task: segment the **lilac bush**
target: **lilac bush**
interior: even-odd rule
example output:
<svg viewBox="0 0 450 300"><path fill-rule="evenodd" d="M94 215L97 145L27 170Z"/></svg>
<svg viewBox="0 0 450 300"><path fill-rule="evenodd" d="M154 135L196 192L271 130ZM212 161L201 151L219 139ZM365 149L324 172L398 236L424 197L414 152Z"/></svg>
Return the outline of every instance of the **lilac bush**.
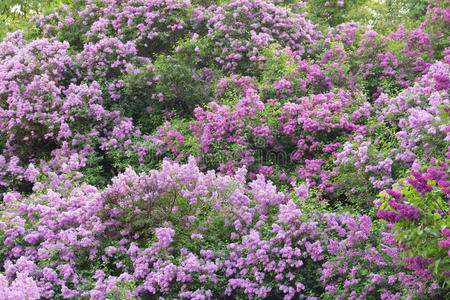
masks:
<svg viewBox="0 0 450 300"><path fill-rule="evenodd" d="M130 137L140 136L140 131L132 123L131 119L124 118L119 111L109 110L103 106L104 96L99 83L97 82L79 84L71 82L74 63L68 52L69 44L43 39L36 40L29 43L24 40L21 31L9 35L1 44L1 85L0 96L2 100L0 107L0 131L4 138L3 156L8 167L2 176L16 175L15 181L21 181L20 169L27 167L30 162L39 163L40 159L51 160L53 155L64 153L70 156L74 151L84 156L92 156L96 150L109 151L116 148L123 149Z"/></svg>
<svg viewBox="0 0 450 300"><path fill-rule="evenodd" d="M348 214L316 213L298 207L298 203L307 198L279 192L273 184L260 175L253 181L245 183L245 169L240 169L234 177L217 175L213 172L201 173L192 157L186 166L165 162L160 171L137 174L130 169L112 180L112 184L102 191L85 184L80 185L77 170L80 166L76 159L69 162L67 173L45 172L47 179L34 187L34 193L26 198L17 193L6 193L2 209L2 242L5 247L1 255L7 277L36 287L31 291L47 299L60 294L67 298L88 296L101 299L108 294L122 293L138 296L150 294L194 298L198 295L209 296L222 294L256 296L283 295L287 300L296 295L319 295L323 290L319 283L331 280L321 274L321 265L330 272L330 261L343 251L356 252L371 235L370 219L366 216L355 218ZM120 290L132 282L133 289ZM21 272L32 277L23 280ZM314 291L305 288L314 284Z"/></svg>
<svg viewBox="0 0 450 300"><path fill-rule="evenodd" d="M149 56L162 49L167 50L176 42L177 38L182 36L188 26L190 2L186 0L124 1L115 1L75 0L72 7L64 6L49 15L36 17L35 21L44 36L50 37L55 36L61 39L76 39L73 46L82 48L85 41L95 43L116 35L119 40L134 42L139 50L139 56ZM70 31L76 31L76 35Z"/></svg>
<svg viewBox="0 0 450 300"><path fill-rule="evenodd" d="M412 1L401 1L405 8L391 22L399 25L388 29L382 22L389 18L381 15L367 23L367 15L352 16L357 9L370 7L374 3L357 1L227 0L220 1L200 0L64 0L65 5L30 20L28 29L9 33L0 43L0 298L11 299L358 299L448 299L450 231L448 217L450 138L449 114L450 52L446 31L450 16L443 0L420 1L420 11L409 10ZM381 12L389 7L379 2ZM418 19L404 22L407 15Z"/></svg>
<svg viewBox="0 0 450 300"><path fill-rule="evenodd" d="M320 36L320 32L316 30L316 26L309 20L305 18L305 14L298 14L293 12L288 8L281 8L271 1L249 0L235 0L220 6L211 6L210 11L206 11L207 21L206 26L208 31L206 35L213 47L212 53L216 62L223 65L223 69L230 72L237 70L247 71L253 64L257 66L262 58L259 49L267 46L271 43L276 42L289 47L297 54L302 54L306 52L309 46L314 45Z"/></svg>
<svg viewBox="0 0 450 300"><path fill-rule="evenodd" d="M323 50L318 59L328 75L332 74L331 78L339 79L350 88L356 86L361 89L366 89L370 96L376 98L382 92L396 94L402 89L413 85L415 78L426 73L433 61L434 52L429 34L422 29L408 31L401 24L396 32L392 32L388 37L380 34L366 26L355 23L344 23L329 29L327 36L322 45Z"/></svg>
<svg viewBox="0 0 450 300"><path fill-rule="evenodd" d="M59 143L74 137L81 132L89 130L82 128L86 125L86 120L92 119L92 123L99 123L106 117L106 113L101 104L101 93L98 89L98 84L86 85L75 85L65 81L64 73L71 67L72 61L66 52L69 47L67 43L51 42L45 39L37 40L26 44L19 32L12 34L2 43L3 49L1 64L2 72L1 80L2 84L1 96L2 100L1 111L1 132L9 134L6 142L7 152L11 155L17 154L21 157L39 157L39 152L48 153L55 149Z"/></svg>
<svg viewBox="0 0 450 300"><path fill-rule="evenodd" d="M334 190L332 179L336 174L334 166L326 162L332 159L344 139L355 134L365 134L366 130L363 120L370 115L371 105L358 93L354 95L342 90L300 98L292 96L292 102L281 103L271 99L264 103L253 80L247 77L232 77L223 79L218 83L217 102L210 102L208 111L201 108L195 110L196 120L189 125L193 133L186 137L178 131L177 144L176 148L171 144L175 140L169 140L168 133L174 133L175 128L168 131L161 130L155 138L162 149L174 153L173 157L179 160L183 157L183 152L189 151L190 154L198 153L205 168L216 168L223 173L232 174L241 166L249 166L249 178L254 178L256 173L265 173L269 178L288 173L299 180L307 182L311 186L316 186L327 194ZM218 103L223 96L233 92L239 98L229 105ZM276 173L270 165L275 160L278 168ZM292 168L292 162L296 167Z"/></svg>
<svg viewBox="0 0 450 300"><path fill-rule="evenodd" d="M387 189L380 202L381 206L377 213L378 217L392 224L392 233L388 235L390 239L390 243L400 248L409 269L414 270L415 275L425 278L436 276L449 281L448 266L450 262L447 249L448 245L446 241L448 234L446 227L448 220L449 203L447 199L450 192L449 188L450 184L448 166L450 160L440 161L431 158L432 165L428 166L425 172L411 171L411 176L407 178L405 182L400 181L395 190ZM422 243L423 238L427 241L426 245ZM450 151L446 154L450 155Z"/></svg>
<svg viewBox="0 0 450 300"><path fill-rule="evenodd" d="M389 98L386 94L382 94L374 103L378 108L371 113L373 120L369 122L367 137L357 136L352 140L347 141L340 152L336 156L336 163L340 167L342 176L339 180L347 194L353 194L361 199L364 193L369 193L369 197L364 197L370 203L375 195L385 188L389 188L395 181L403 177L409 168L419 172L421 163L425 163L433 157L442 159L444 156L442 150L448 147L449 140L448 113L448 92L447 92L449 72L448 64L439 60L430 67L430 71L423 76L411 87L402 91L397 97ZM371 189L362 189L356 186L350 189L346 187L356 182L363 186L369 185ZM347 173L358 174L357 180L346 180Z"/></svg>

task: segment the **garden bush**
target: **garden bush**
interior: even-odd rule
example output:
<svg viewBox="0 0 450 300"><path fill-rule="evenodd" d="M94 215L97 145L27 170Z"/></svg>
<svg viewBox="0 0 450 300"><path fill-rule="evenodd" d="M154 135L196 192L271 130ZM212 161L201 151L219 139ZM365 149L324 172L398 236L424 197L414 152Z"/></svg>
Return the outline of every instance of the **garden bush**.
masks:
<svg viewBox="0 0 450 300"><path fill-rule="evenodd" d="M449 11L444 0L402 1L182 0L71 0L27 14L27 24L17 25L21 30L0 35L0 299L449 299L450 211L449 193L450 129L449 123L450 51L447 32Z"/></svg>

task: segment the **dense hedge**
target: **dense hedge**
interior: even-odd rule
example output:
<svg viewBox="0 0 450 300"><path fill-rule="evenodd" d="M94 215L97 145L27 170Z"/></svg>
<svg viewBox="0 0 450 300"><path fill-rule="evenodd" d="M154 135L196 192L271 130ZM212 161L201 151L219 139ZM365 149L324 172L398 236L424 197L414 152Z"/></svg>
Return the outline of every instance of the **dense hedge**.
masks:
<svg viewBox="0 0 450 300"><path fill-rule="evenodd" d="M392 16L397 4L405 9L391 21L400 25L390 28L380 19L371 19L372 26L352 21L355 7L370 9L371 1L319 1L245 0L202 1L176 0L74 0L29 20L28 29L9 33L0 44L0 298L5 299L350 299L448 299L450 278L450 116L450 46L448 41L449 11L444 1L398 1L382 8Z"/></svg>

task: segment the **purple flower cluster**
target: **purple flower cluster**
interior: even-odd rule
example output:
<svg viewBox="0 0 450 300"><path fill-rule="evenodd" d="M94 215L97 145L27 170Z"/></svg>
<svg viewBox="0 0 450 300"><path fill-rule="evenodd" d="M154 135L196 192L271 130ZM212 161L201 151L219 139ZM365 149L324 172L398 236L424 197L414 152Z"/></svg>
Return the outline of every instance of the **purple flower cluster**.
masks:
<svg viewBox="0 0 450 300"><path fill-rule="evenodd" d="M295 54L302 55L309 46L316 44L321 34L310 20L306 19L304 14L293 13L289 8L281 8L271 1L251 0L234 0L227 4L211 8L206 14L209 18L206 25L208 31L207 36L215 46L217 55L215 59L217 63L224 65L224 70L231 72L246 64L258 66L264 58L260 50L275 42L289 47Z"/></svg>
<svg viewBox="0 0 450 300"><path fill-rule="evenodd" d="M445 278L449 275L445 267L442 271L439 266L439 261L448 259L446 252L448 231L445 223L448 218L449 202L445 200L449 193L449 161L441 162L431 159L432 166L421 172L411 171L411 176L406 179L407 185L399 185L396 190L387 189L383 208L378 210L377 217L383 219L392 224L391 232L386 234L386 241L390 244L404 252L404 261L410 270L414 270L414 274L422 278L431 278L437 275ZM427 228L427 251L419 252L422 245L418 246L414 241L417 236L422 234L422 228ZM440 221L430 223L430 217ZM431 271L433 265L435 270L441 270L437 273ZM410 231L405 237L404 231ZM383 209L388 207L389 210Z"/></svg>
<svg viewBox="0 0 450 300"><path fill-rule="evenodd" d="M6 141L1 163L2 186L8 186L14 176L16 181L24 180L35 182L36 171L26 167L30 161L39 164L40 159L63 154L69 156L76 152L83 156L91 155L97 146L105 150L123 148L129 138L141 134L130 119L122 118L120 111L107 111L103 105L103 95L99 83L82 84L70 83L69 74L75 66L68 52L69 44L43 39L27 42L23 39L21 31L9 35L0 45L0 69L2 74L0 78L0 97L2 101L0 105L0 132L6 135Z"/></svg>
<svg viewBox="0 0 450 300"><path fill-rule="evenodd" d="M427 72L433 61L434 52L429 35L423 28L407 31L401 24L397 31L388 36L384 36L362 25L353 23L344 23L330 29L327 37L323 43L324 50L320 61L327 73L331 73L335 80L340 80L350 88L354 86L365 87L374 91L373 96L378 97L381 91L392 88L392 85L408 88L414 82L415 78ZM398 43L404 45L399 50ZM352 50L356 45L357 51Z"/></svg>
<svg viewBox="0 0 450 300"><path fill-rule="evenodd" d="M161 170L138 174L129 169L114 179L111 185L102 192L86 184L79 185L76 178L65 178L48 173L49 181L36 187L34 193L25 199L17 194L6 194L4 200L1 242L9 250L4 265L8 280L16 280L6 289L10 294L19 286L28 286L21 291L30 293L29 297L52 298L58 288L66 298L89 296L100 300L109 293L114 294L121 283L134 282L136 286L129 293L136 296L171 292L173 285L182 284L176 291L176 296L190 298L211 297L216 283L221 280L226 287L224 293L230 295L238 293L263 297L280 292L288 299L303 293L307 283L300 280L305 272L312 272L304 267L315 261L316 268L323 264L322 281L330 285L332 266L324 257L353 256L360 255L357 249L372 236L370 218L364 215L357 220L348 214L340 215L328 213L303 217L303 213L291 197L277 191L275 186L260 176L248 184L244 183L245 169L240 169L235 178L218 176L214 172L202 173L196 166L193 158L188 165L181 165L165 162ZM211 247L209 235L213 233L214 216L220 216L226 220L225 229L231 240L220 247ZM115 275L111 274L111 269L94 269L87 274L78 263L82 255L88 264L101 260L103 265L114 265ZM381 266L386 266L380 254L373 249L364 251L365 259L374 260ZM196 247L178 248L185 233L195 238ZM150 245L141 242L145 236L155 239ZM210 215L204 215L206 206L212 208ZM93 285L88 283L91 276L98 281ZM385 281L374 277L374 285ZM199 284L208 288L200 290L196 288ZM278 208L276 215L269 213ZM273 280L279 281L274 285L269 284ZM52 264L44 264L51 259ZM61 185L61 179L67 182Z"/></svg>
<svg viewBox="0 0 450 300"><path fill-rule="evenodd" d="M368 182L376 189L388 188L400 177L395 178L393 166L420 171L421 162L426 162L432 157L442 155L442 148L448 147L450 129L445 118L447 112L446 107L450 104L447 91L440 88L442 82L438 82L435 78L446 78L450 76L448 63L440 61L432 65L427 73L419 78L414 85L402 91L398 96L391 98L382 93L374 103L376 109L372 108L370 113L376 125L368 126L367 133L355 137L344 143L343 147L336 156L336 163L340 168L352 166L358 169L358 173L367 178ZM379 123L392 130L379 133ZM385 147L386 139L390 143L388 151L380 147Z"/></svg>
<svg viewBox="0 0 450 300"><path fill-rule="evenodd" d="M334 173L322 168L326 160L334 156L341 144L335 140L354 134L364 135L367 127L361 124L361 118L370 116L372 106L359 95L342 90L300 98L294 96L291 101L280 103L272 99L264 100L265 95L258 92L253 78L232 76L219 81L216 95L217 101L209 103L208 109L198 108L194 111L196 120L190 123L190 127L200 146L198 154L205 166L217 152L225 158L217 167L218 171L231 175L242 165L250 168L249 178L254 178L256 173L265 174L268 178L275 174L274 169L266 165L265 157L261 157L260 149L268 149L274 153L286 154L286 163L291 162L298 165L293 174L299 179L328 192L333 190L331 179ZM169 130L165 127L159 130L155 141L166 150L178 154L179 149L169 141L175 137L181 147L186 137L174 129ZM234 105L220 104L219 100L232 91L240 96ZM275 115L278 124L275 129L272 124ZM169 132L172 136L176 132L176 136L170 137ZM383 169L390 168L387 164Z"/></svg>

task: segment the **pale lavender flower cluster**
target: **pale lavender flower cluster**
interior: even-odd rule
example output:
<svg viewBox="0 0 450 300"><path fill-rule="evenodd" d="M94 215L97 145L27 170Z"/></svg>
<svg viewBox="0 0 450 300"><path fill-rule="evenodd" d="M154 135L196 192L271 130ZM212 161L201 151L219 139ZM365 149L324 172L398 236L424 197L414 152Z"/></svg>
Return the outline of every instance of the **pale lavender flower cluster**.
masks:
<svg viewBox="0 0 450 300"><path fill-rule="evenodd" d="M380 152L378 146L380 142L379 137L373 138L360 135L345 143L343 148L336 156L336 163L341 166L352 165L359 169L358 173L365 174L374 188L380 189L388 187L397 179L393 178L392 164L399 161L404 168L411 168L417 171L421 170L419 158L424 161L441 152L446 146L450 140L450 128L446 121L447 108L450 104L447 89L441 89L441 85L446 84L439 78L450 78L450 69L447 63L440 61L432 65L427 73L418 80L414 85L401 92L397 97L389 98L386 94L382 94L374 103L378 108L374 110L377 123L385 123L387 127L396 128L395 136L388 136L394 141L389 153ZM369 128L369 135L373 129Z"/></svg>
<svg viewBox="0 0 450 300"><path fill-rule="evenodd" d="M0 274L0 298L7 300L19 300L24 299L35 300L40 299L41 295L35 281L24 272L20 272L14 280L10 283L5 276Z"/></svg>

